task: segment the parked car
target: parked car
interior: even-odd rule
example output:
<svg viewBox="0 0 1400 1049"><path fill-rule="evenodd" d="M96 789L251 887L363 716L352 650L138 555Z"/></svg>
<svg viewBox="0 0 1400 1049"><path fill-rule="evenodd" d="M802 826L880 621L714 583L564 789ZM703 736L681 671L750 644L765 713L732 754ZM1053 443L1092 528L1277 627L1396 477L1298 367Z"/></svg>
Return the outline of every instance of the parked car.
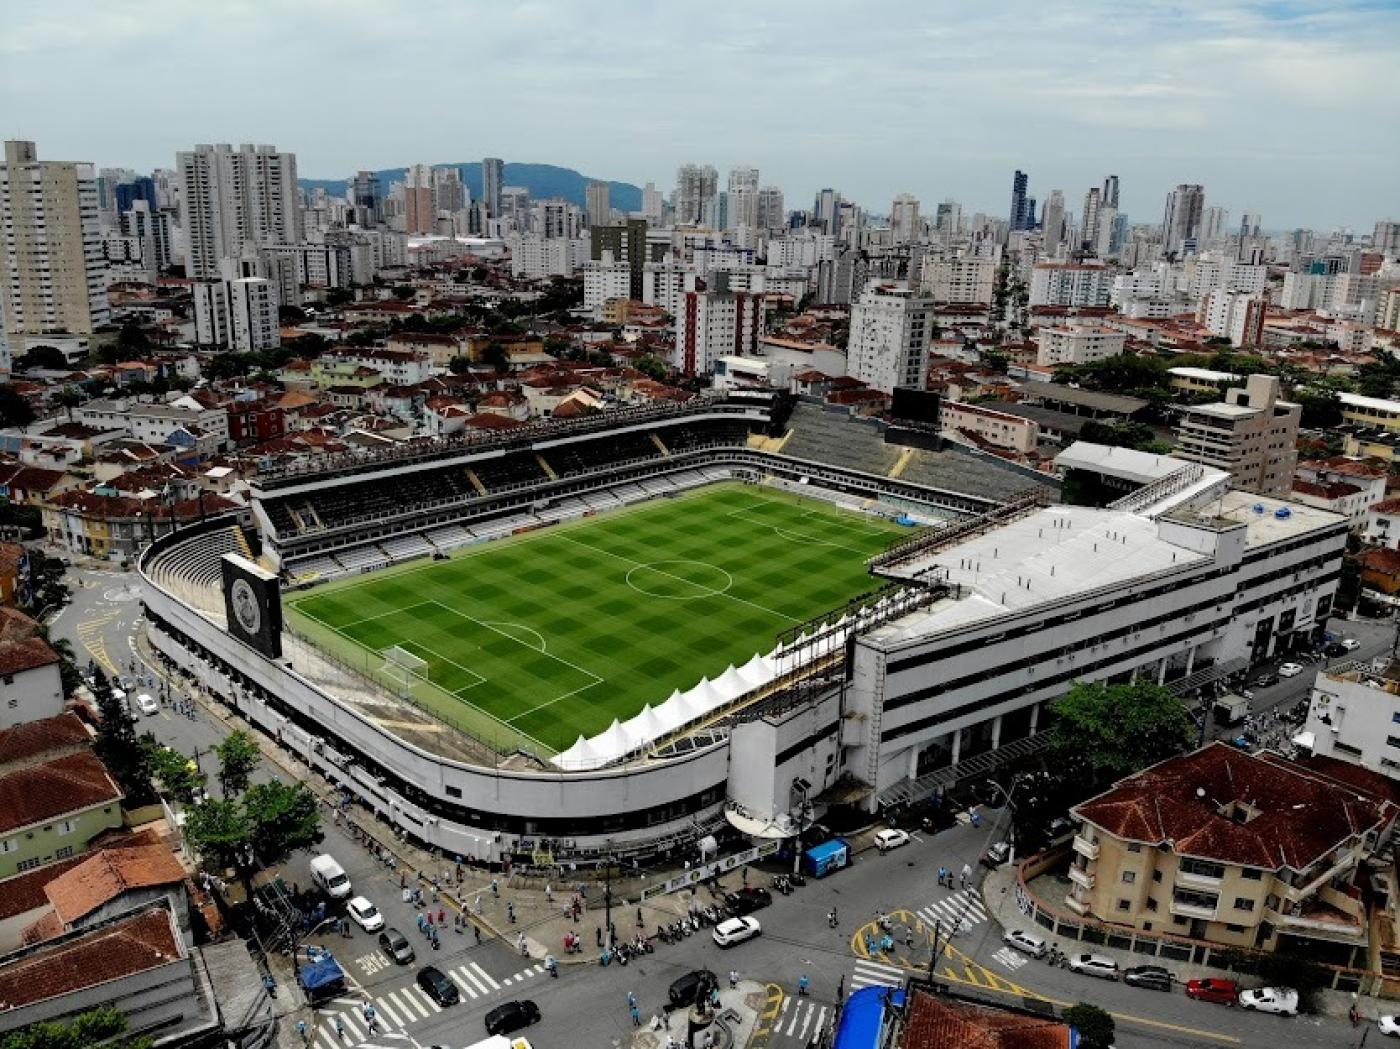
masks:
<svg viewBox="0 0 1400 1049"><path fill-rule="evenodd" d="M1280 679L1277 673L1270 671L1258 676L1255 681L1255 686L1259 688L1269 687L1278 683Z"/></svg>
<svg viewBox="0 0 1400 1049"><path fill-rule="evenodd" d="M1173 978L1170 972L1162 966L1156 965L1139 965L1126 968L1123 973L1123 982L1130 985L1161 991L1171 991L1173 983Z"/></svg>
<svg viewBox="0 0 1400 1049"><path fill-rule="evenodd" d="M356 896L347 903L347 913L350 918L363 929L368 932L374 932L384 927L385 920L381 912L366 898L362 896Z"/></svg>
<svg viewBox="0 0 1400 1049"><path fill-rule="evenodd" d="M385 954L395 962L402 965L412 963L416 956L413 946L399 930L391 927L381 932L378 938L379 945Z"/></svg>
<svg viewBox="0 0 1400 1049"><path fill-rule="evenodd" d="M485 1017L486 1032L491 1035L508 1034L538 1022L542 1017L536 1004L530 1000L517 1000L504 1003L490 1010Z"/></svg>
<svg viewBox="0 0 1400 1049"><path fill-rule="evenodd" d="M149 716L158 714L160 709L158 702L149 694L143 693L137 696L137 705L142 714Z"/></svg>
<svg viewBox="0 0 1400 1049"><path fill-rule="evenodd" d="M745 887L737 891L725 894L725 902L731 914L735 916L743 916L770 905L772 901L771 894L765 889L757 887Z"/></svg>
<svg viewBox="0 0 1400 1049"><path fill-rule="evenodd" d="M668 990L668 997L672 1006L677 1008L686 1007L694 1003L698 992L702 984L717 986L714 982L716 978L713 972L703 969L698 969L685 974L672 982Z"/></svg>
<svg viewBox="0 0 1400 1049"><path fill-rule="evenodd" d="M1278 675L1283 678L1290 678L1298 675L1302 673L1304 668L1301 664L1294 662L1285 662L1278 667Z"/></svg>
<svg viewBox="0 0 1400 1049"><path fill-rule="evenodd" d="M1240 989L1236 981L1218 978L1189 979L1186 986L1186 994L1189 998L1234 1006L1240 993Z"/></svg>
<svg viewBox="0 0 1400 1049"><path fill-rule="evenodd" d="M875 833L874 842L878 850L883 853L906 844L911 840L908 832L900 829L885 829Z"/></svg>
<svg viewBox="0 0 1400 1049"><path fill-rule="evenodd" d="M1071 956L1068 963L1071 971L1078 973L1116 981L1120 975L1120 970L1117 962L1103 955L1087 953Z"/></svg>
<svg viewBox="0 0 1400 1049"><path fill-rule="evenodd" d="M1330 642L1323 649L1324 655L1330 658L1336 658L1346 654L1348 650L1341 642Z"/></svg>
<svg viewBox="0 0 1400 1049"><path fill-rule="evenodd" d="M1282 1015L1297 1016L1299 997L1296 990L1284 987L1266 987L1241 991L1237 1000L1243 1008Z"/></svg>
<svg viewBox="0 0 1400 1049"><path fill-rule="evenodd" d="M1356 639L1348 637L1341 638L1340 644L1345 651L1354 651L1360 647L1360 642Z"/></svg>
<svg viewBox="0 0 1400 1049"><path fill-rule="evenodd" d="M1046 940L1038 934L1017 929L1007 930L1003 937L1004 943L1036 958L1042 957L1048 949Z"/></svg>
<svg viewBox="0 0 1400 1049"><path fill-rule="evenodd" d="M742 916L728 919L716 925L713 931L713 937L716 944L722 948L732 946L759 935L761 931L761 926L757 919L750 916Z"/></svg>
<svg viewBox="0 0 1400 1049"><path fill-rule="evenodd" d="M457 1003L460 999L460 993L457 986L448 976L435 966L429 965L419 971L416 978L417 985L434 1001L440 1006L449 1006Z"/></svg>
<svg viewBox="0 0 1400 1049"><path fill-rule="evenodd" d="M1391 1037L1400 1037L1400 1022L1394 1014L1386 1014L1379 1017L1377 1021L1377 1026L1382 1034Z"/></svg>
<svg viewBox="0 0 1400 1049"><path fill-rule="evenodd" d="M995 869L1005 863L1010 856L1011 846L1009 842L994 842L981 857L980 861L982 865L990 869Z"/></svg>

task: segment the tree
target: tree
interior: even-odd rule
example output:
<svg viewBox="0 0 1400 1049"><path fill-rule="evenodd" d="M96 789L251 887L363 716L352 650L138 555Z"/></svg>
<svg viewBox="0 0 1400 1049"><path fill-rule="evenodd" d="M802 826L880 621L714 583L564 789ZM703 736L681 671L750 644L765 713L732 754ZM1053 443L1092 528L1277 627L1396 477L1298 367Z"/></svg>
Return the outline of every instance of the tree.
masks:
<svg viewBox="0 0 1400 1049"><path fill-rule="evenodd" d="M41 629L50 646L59 657L59 666L61 686L65 696L71 696L83 683L82 676L76 664L76 659L71 641L66 638L47 638L47 628Z"/></svg>
<svg viewBox="0 0 1400 1049"><path fill-rule="evenodd" d="M147 734L141 741L147 750L151 769L169 795L186 804L190 803L205 781L205 777L193 760L172 748L158 744L152 735Z"/></svg>
<svg viewBox="0 0 1400 1049"><path fill-rule="evenodd" d="M1156 390L1166 393L1171 389L1167 362L1162 358L1132 354L1120 354L1114 356L1057 371L1054 381L1058 383L1072 383L1091 390L1120 393L1142 396L1142 391Z"/></svg>
<svg viewBox="0 0 1400 1049"><path fill-rule="evenodd" d="M1050 738L1051 763L1066 774L1080 776L1086 786L1108 783L1184 751L1194 739L1194 727L1183 703L1167 689L1152 683L1113 684L1080 681L1050 706L1054 718Z"/></svg>
<svg viewBox="0 0 1400 1049"><path fill-rule="evenodd" d="M1062 1021L1073 1027L1078 1033L1077 1049L1111 1049L1114 1043L1115 1029L1115 1020L1106 1010L1094 1005L1082 1002L1065 1010L1061 1015Z"/></svg>
<svg viewBox="0 0 1400 1049"><path fill-rule="evenodd" d="M414 297L416 293L413 286L401 285L392 288L392 295L401 302L406 302Z"/></svg>
<svg viewBox="0 0 1400 1049"><path fill-rule="evenodd" d="M127 805L138 806L153 799L149 750L136 735L130 712L124 699L118 698L103 670L98 666L94 672L92 690L101 720L94 746L95 753L111 773L125 794Z"/></svg>
<svg viewBox="0 0 1400 1049"><path fill-rule="evenodd" d="M65 409L68 419L72 422L72 412L73 408L83 403L87 398L81 391L72 386L63 386L53 397L53 403Z"/></svg>
<svg viewBox="0 0 1400 1049"><path fill-rule="evenodd" d="M207 864L221 868L232 868L247 891L251 892L251 879L256 870L282 863L295 851L313 846L323 840L317 799L305 783L290 785L275 780L249 787L239 798L210 799L188 811L185 831L186 839Z"/></svg>
<svg viewBox="0 0 1400 1049"><path fill-rule="evenodd" d="M1338 425L1342 422L1341 400L1337 393L1330 391L1320 391L1299 389L1294 392L1294 398L1301 406L1301 425L1308 428L1325 429Z"/></svg>
<svg viewBox="0 0 1400 1049"><path fill-rule="evenodd" d="M0 384L0 427L25 427L34 420L35 414L28 401L10 384Z"/></svg>
<svg viewBox="0 0 1400 1049"><path fill-rule="evenodd" d="M635 361L635 368L645 376L659 382L664 381L668 375L668 369L665 363L654 355L649 354Z"/></svg>
<svg viewBox="0 0 1400 1049"><path fill-rule="evenodd" d="M302 324L308 319L305 310L298 306L286 304L278 307L278 321L283 324Z"/></svg>
<svg viewBox="0 0 1400 1049"><path fill-rule="evenodd" d="M353 290L345 288L331 288L326 294L326 300L327 304L333 307L339 307L354 301L355 297Z"/></svg>
<svg viewBox="0 0 1400 1049"><path fill-rule="evenodd" d="M454 355L448 362L448 370L455 375L460 375L469 373L472 369L472 363L468 357L460 355Z"/></svg>
<svg viewBox="0 0 1400 1049"><path fill-rule="evenodd" d="M49 345L40 345L29 348L24 355L15 364L16 370L27 370L35 368L44 368L54 370L67 370L69 366L66 356L57 348Z"/></svg>
<svg viewBox="0 0 1400 1049"><path fill-rule="evenodd" d="M1079 437L1084 441L1116 447L1130 448L1140 450L1152 450L1152 446L1160 442L1157 433L1144 423L1125 421L1104 422L1097 420L1087 420L1082 427Z"/></svg>
<svg viewBox="0 0 1400 1049"><path fill-rule="evenodd" d="M128 355L138 354L148 349L150 345L150 341L144 329L138 321L129 320L122 325L119 332L117 342L118 347Z"/></svg>
<svg viewBox="0 0 1400 1049"><path fill-rule="evenodd" d="M232 732L213 748L219 762L219 779L221 794L225 799L248 790L252 772L260 761L260 752L255 740L247 731L239 729Z"/></svg>
<svg viewBox="0 0 1400 1049"><path fill-rule="evenodd" d="M505 346L492 340L484 349L481 356L482 362L488 364L498 373L504 373L510 369L510 358Z"/></svg>
<svg viewBox="0 0 1400 1049"><path fill-rule="evenodd" d="M33 1024L5 1035L0 1041L0 1049L87 1049L92 1046L101 1045L106 1049L150 1049L154 1040L146 1036L120 1037L130 1024L126 1015L113 1007L100 1007L78 1014L68 1021L52 1021Z"/></svg>

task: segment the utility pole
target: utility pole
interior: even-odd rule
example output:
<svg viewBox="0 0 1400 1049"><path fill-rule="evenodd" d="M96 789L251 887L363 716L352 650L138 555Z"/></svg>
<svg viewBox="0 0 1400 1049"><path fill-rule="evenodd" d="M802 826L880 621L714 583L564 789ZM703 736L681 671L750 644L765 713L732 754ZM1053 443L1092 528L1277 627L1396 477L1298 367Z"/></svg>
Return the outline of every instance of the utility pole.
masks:
<svg viewBox="0 0 1400 1049"><path fill-rule="evenodd" d="M605 943L609 951L614 947L612 933L613 924L611 920L612 899L611 880L611 870L613 863L613 858L610 838L607 843L608 850L605 859L605 891L604 895L605 907Z"/></svg>

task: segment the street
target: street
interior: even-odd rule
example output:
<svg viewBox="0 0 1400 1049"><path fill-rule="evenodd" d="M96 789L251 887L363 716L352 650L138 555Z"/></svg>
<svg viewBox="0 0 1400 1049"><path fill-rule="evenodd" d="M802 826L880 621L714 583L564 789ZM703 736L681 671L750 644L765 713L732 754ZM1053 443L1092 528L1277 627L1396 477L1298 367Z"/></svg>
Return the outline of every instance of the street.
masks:
<svg viewBox="0 0 1400 1049"><path fill-rule="evenodd" d="M1354 1046L1362 1035L1341 1019L1312 1017L1287 1019L1194 1002L1179 991L1164 993L1078 976L1008 948L978 889L983 871L976 864L1004 820L990 811L981 827L961 824L935 835L915 833L909 844L884 856L871 848L859 853L853 865L786 895L774 894L772 906L756 912L763 935L725 951L716 946L708 927L624 965L600 966L593 943L602 912L587 909L578 925L586 950L570 957L536 924L512 925L507 914L508 886L499 898L480 892L484 928L501 930L478 941L471 928L455 931L450 908L438 951L418 930L418 912L403 900L399 875L348 835L339 821L326 820L323 851L332 854L350 875L355 895L367 896L412 943L418 958L406 966L395 965L378 947L377 936L350 924L348 938L323 925L306 939L333 952L352 980L353 992L314 1011L288 1015L283 1030L308 1017L310 1042L318 1047L466 1044L485 1036L484 1013L516 997L536 1001L543 1019L527 1033L535 1046L624 1046L634 1032L627 995L637 996L642 1025L667 1008L667 987L678 977L698 967L713 970L726 988L733 970L760 1017L750 1045L798 1049L833 1018L840 996L862 986L899 983L911 972L928 973L938 938L937 976L958 988L1021 1005L1040 998L1062 1006L1085 1000L1109 1009L1118 1020L1118 1047L1221 1045L1275 1049L1277 1045ZM129 676L140 604L131 576L86 571L52 633L72 640L82 662L91 657L110 671ZM197 705L191 718L166 706L140 723L159 740L202 758L229 731L225 722ZM1253 713L1285 708L1306 697L1318 666L1310 663L1301 675L1255 691ZM1390 650L1390 622L1332 622L1332 632L1362 642L1344 663ZM461 1003L441 1008L414 984L418 970L430 962L447 974L461 992ZM285 865L285 881L310 886L309 853ZM621 937L635 934L634 906L613 911ZM522 958L514 940L521 931L534 940L534 957ZM541 962L545 950L560 960L558 979L549 976ZM361 1007L373 1002L379 1027L370 1034ZM940 865L952 872L953 887L937 885ZM973 886L960 885L964 864L973 868ZM258 777L282 772L264 759ZM698 903L710 903L709 889L700 889ZM829 928L827 914L835 908L839 921ZM738 888L737 873L722 888Z"/></svg>

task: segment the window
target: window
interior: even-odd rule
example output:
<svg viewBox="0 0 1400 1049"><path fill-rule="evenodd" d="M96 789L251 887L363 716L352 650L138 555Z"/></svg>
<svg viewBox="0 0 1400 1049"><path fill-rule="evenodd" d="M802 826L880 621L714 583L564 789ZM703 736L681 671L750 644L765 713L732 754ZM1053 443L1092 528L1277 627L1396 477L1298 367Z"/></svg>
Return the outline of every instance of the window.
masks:
<svg viewBox="0 0 1400 1049"><path fill-rule="evenodd" d="M1162 870L1154 870L1152 874L1152 879L1154 883L1162 883Z"/></svg>
<svg viewBox="0 0 1400 1049"><path fill-rule="evenodd" d="M462 796L462 791L460 788L451 786L445 786L445 792L448 797L461 798Z"/></svg>
<svg viewBox="0 0 1400 1049"><path fill-rule="evenodd" d="M1234 901L1234 908L1238 910L1249 911L1253 911L1255 906L1255 900L1238 896Z"/></svg>
<svg viewBox="0 0 1400 1049"><path fill-rule="evenodd" d="M17 848L17 844L14 839L5 839L0 842L0 854L7 853L13 851Z"/></svg>
<svg viewBox="0 0 1400 1049"><path fill-rule="evenodd" d="M1126 850L1130 853L1139 853L1142 851L1142 847L1141 843L1135 842L1129 842Z"/></svg>
<svg viewBox="0 0 1400 1049"><path fill-rule="evenodd" d="M1121 879L1124 884L1131 884L1135 883L1136 877L1136 871L1126 870L1122 872Z"/></svg>
<svg viewBox="0 0 1400 1049"><path fill-rule="evenodd" d="M1183 916L1173 916L1173 922L1175 925L1182 926L1186 925L1187 919Z"/></svg>
<svg viewBox="0 0 1400 1049"><path fill-rule="evenodd" d="M1158 901L1153 897L1148 897L1146 904L1147 910L1154 912L1158 910Z"/></svg>
<svg viewBox="0 0 1400 1049"><path fill-rule="evenodd" d="M1181 872L1199 877L1213 878L1217 879L1223 877L1225 870L1224 865L1209 861L1189 857L1181 859L1180 868Z"/></svg>
<svg viewBox="0 0 1400 1049"><path fill-rule="evenodd" d="M42 861L39 857L35 857L17 862L16 868L17 872L22 872L34 869L40 866Z"/></svg>
<svg viewBox="0 0 1400 1049"><path fill-rule="evenodd" d="M1392 713L1392 721L1395 723L1400 723L1400 710Z"/></svg>
<svg viewBox="0 0 1400 1049"><path fill-rule="evenodd" d="M69 835L75 831L77 826L75 822L71 820L64 820L54 826L54 830L58 835L63 836Z"/></svg>
<svg viewBox="0 0 1400 1049"><path fill-rule="evenodd" d="M1246 880L1261 880L1263 876L1263 872L1257 869L1243 868L1241 871L1241 877Z"/></svg>
<svg viewBox="0 0 1400 1049"><path fill-rule="evenodd" d="M1180 905L1212 910L1218 906L1218 898L1216 894L1181 888L1177 888L1174 893L1174 901Z"/></svg>
<svg viewBox="0 0 1400 1049"><path fill-rule="evenodd" d="M1117 902L1117 909L1121 912L1125 912L1131 910L1131 901L1127 899L1119 899Z"/></svg>
<svg viewBox="0 0 1400 1049"><path fill-rule="evenodd" d="M1241 925L1231 924L1227 923L1226 927L1229 932L1236 933L1244 933L1245 927Z"/></svg>
<svg viewBox="0 0 1400 1049"><path fill-rule="evenodd" d="M62 859L67 858L73 855L74 850L72 846L63 846L55 850L55 859Z"/></svg>

